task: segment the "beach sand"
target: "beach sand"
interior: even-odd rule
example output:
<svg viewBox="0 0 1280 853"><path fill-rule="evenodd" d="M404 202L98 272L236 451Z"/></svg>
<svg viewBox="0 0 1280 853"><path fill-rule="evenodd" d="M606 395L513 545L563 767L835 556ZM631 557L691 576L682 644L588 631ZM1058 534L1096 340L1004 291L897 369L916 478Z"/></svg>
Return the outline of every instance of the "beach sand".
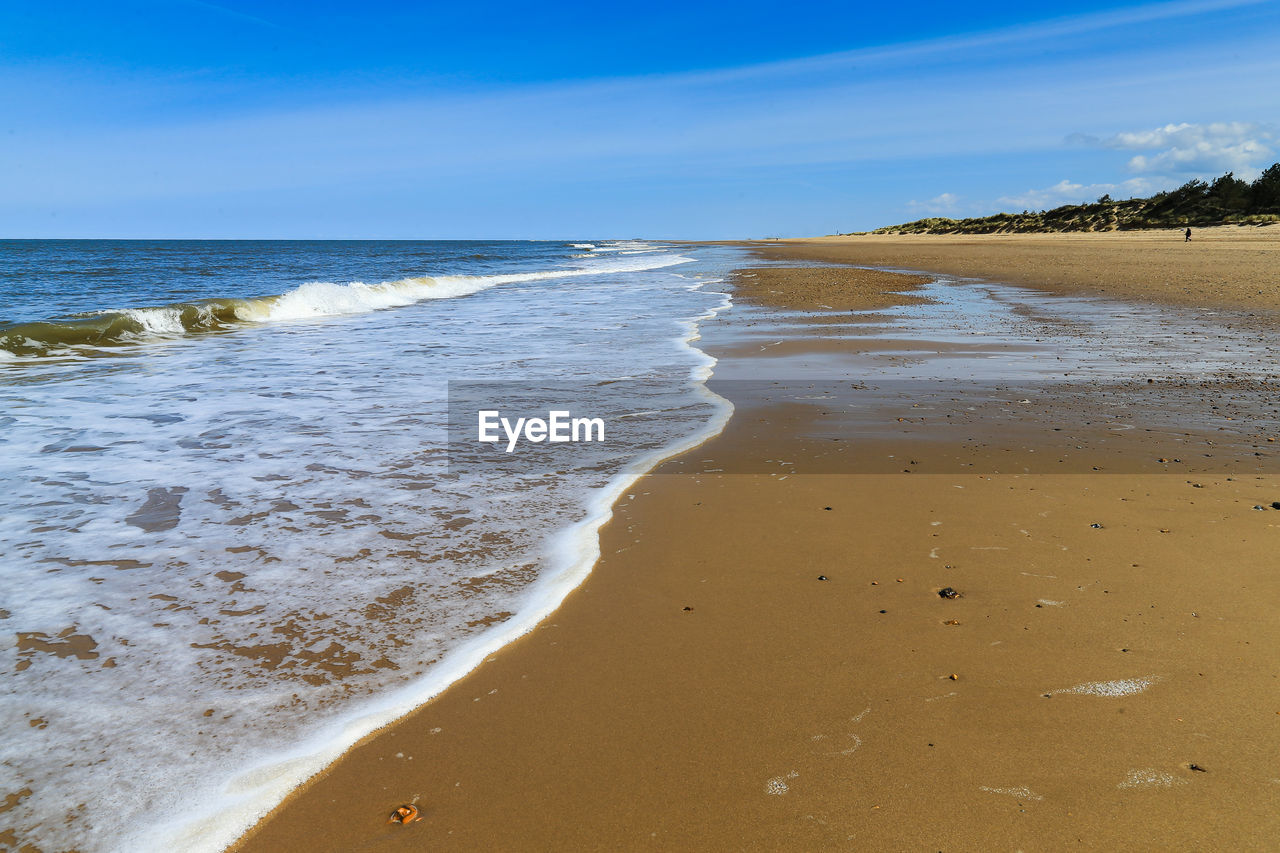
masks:
<svg viewBox="0 0 1280 853"><path fill-rule="evenodd" d="M722 383L737 409L724 433L638 482L602 533L602 557L588 580L547 621L413 714L358 745L277 809L235 848L244 851L483 849L863 850L1124 849L1267 849L1280 831L1280 630L1277 568L1280 510L1280 476L1159 463L1164 434L1137 435L1105 457L1118 474L1090 475L1100 456L1083 449L1056 473L1009 474L996 471L1045 470L1044 455L1063 449L1046 430L971 420L962 439L894 419L850 456L839 441L848 416ZM827 333L833 291L865 290L860 307L881 309L919 282L841 270L797 274L756 271L739 280L738 299L816 310L811 327L787 326L801 339L823 330L821 349L841 348ZM769 248L770 257L882 264L1011 280L1032 262L1078 270L1075 238L1043 239L1005 257L999 243L915 260L878 247L876 259L851 257L842 243ZM1085 407L1067 424L1081 448L1107 436ZM1172 284L1145 283L1177 302L1200 286L1189 271ZM401 802L417 804L424 819L407 827L386 823ZM1218 280L1243 282L1251 273L1228 270ZM1049 287L1083 286L1046 275ZM1151 259L1165 248L1136 249Z"/></svg>
<svg viewBox="0 0 1280 853"><path fill-rule="evenodd" d="M1220 226L1194 229L1191 243L1184 243L1182 230L1000 235L854 235L765 243L769 258L850 263L876 267L899 268L982 278L1064 293L1088 293L1122 299L1150 300L1195 307L1225 307L1274 312L1280 309L1280 226Z"/></svg>

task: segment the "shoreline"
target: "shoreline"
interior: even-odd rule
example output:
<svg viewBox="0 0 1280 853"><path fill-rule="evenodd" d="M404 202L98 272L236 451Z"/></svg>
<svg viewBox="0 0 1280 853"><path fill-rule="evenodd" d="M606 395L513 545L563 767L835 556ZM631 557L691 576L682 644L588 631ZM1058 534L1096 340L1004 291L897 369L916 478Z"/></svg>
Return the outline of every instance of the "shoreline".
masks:
<svg viewBox="0 0 1280 853"><path fill-rule="evenodd" d="M682 332L670 341L690 351L698 360L690 369L688 383L716 410L701 430L632 460L584 506L585 518L555 533L547 549L554 568L540 583L534 607L524 608L496 632L487 632L458 645L425 678L363 703L359 713L343 717L289 751L242 770L225 785L239 794L239 802L229 808L223 803L217 810L151 826L138 841L157 847L237 849L259 825L363 743L379 736L450 690L478 668L545 622L588 577L599 559L600 529L608 524L623 494L661 464L702 444L722 430L732 414L732 404L706 387L715 360L695 346L701 325L732 307L731 295L710 290L724 299L705 313L680 323ZM265 796L278 804L266 812L252 804ZM702 290L715 280L694 282L687 289ZM237 826L235 837L227 838L227 826ZM239 815L229 823L228 815Z"/></svg>
<svg viewBox="0 0 1280 853"><path fill-rule="evenodd" d="M687 456L730 467L763 454L806 454L821 468L823 452L796 440L813 429L812 411L784 411L768 400L734 400L741 408L723 432L633 484L600 534L601 560L546 622L497 653L438 697L352 748L339 762L298 790L232 850L314 849L316 837L341 838L345 849L401 849L434 841L515 848L640 846L649 825L659 842L722 849L752 842L806 847L914 841L976 844L977 823L956 824L958 808L1015 837L1024 805L1087 793L1068 779L1012 766L1030 744L975 758L987 720L980 705L997 706L1011 736L1046 732L1039 702L1012 701L1003 685L1027 676L991 657L962 630L977 600L1005 630L1012 601L989 572L916 555L921 568L901 569L901 554L936 537L932 504L970 523L954 548L994 534L982 519L995 510L1015 517L1039 488L1073 494L1065 503L1079 512L1097 500L1075 482L1032 477L1038 488L969 474L825 476L678 474ZM1191 829L1180 816L1200 774L1170 759L1160 740L1181 742L1181 733L1138 699L1120 705L1158 729L1133 741L1163 764L1115 770L1121 790L1171 793L1163 802L1143 804L1163 815L1165 839L1186 843ZM879 822L858 820L839 838L831 818L862 802L850 793L870 771L865 765L838 766L831 759L875 755L871 776L914 779L917 793L891 803L888 790L862 790ZM1135 474L1088 487L1121 502L1158 492L1190 527L1206 523L1186 504L1187 485ZM1177 656L1148 648L1125 660L1122 682L1143 683L1144 698L1195 676L1168 673ZM1038 832L1090 831L1097 840L1134 815L1121 806L1096 803L1092 814L1067 821L1057 806L1038 817ZM1062 616L1025 654L1043 662L1046 642L1061 643L1064 627L1095 629L1096 615L1056 600L1033 609ZM1083 648L1058 677L1035 682L1051 694L1099 682L1099 650ZM1156 548L1204 602L1214 599L1183 554L1142 530L1143 548ZM1104 606L1109 617L1149 595L1141 572L1127 571ZM1117 708L1097 706L1053 722L1083 737L1113 719ZM1220 478L1211 482L1215 502L1239 524L1235 507L1257 487ZM947 772L974 779L964 761L987 773L989 783L941 792L933 782L942 755ZM425 821L412 827L385 826L385 811L420 797ZM941 707L967 686L971 702L942 728L919 707ZM928 762L896 741L895 725L933 737ZM829 527L837 504L860 534L856 543ZM1236 748L1220 748L1206 764L1253 766ZM937 589L963 578L965 602L939 601ZM797 534L761 539L783 518ZM1274 816L1255 810L1256 830L1274 829ZM967 488L984 492L978 503L950 499ZM1161 589L1170 608L1187 602L1177 589ZM883 702L895 709L894 725L872 713ZM846 567L848 549L872 566ZM784 806L804 793L806 815ZM815 582L815 567L827 567L832 583ZM952 611L966 614L955 626L937 617ZM1064 530L1055 534L1063 542L1090 535Z"/></svg>

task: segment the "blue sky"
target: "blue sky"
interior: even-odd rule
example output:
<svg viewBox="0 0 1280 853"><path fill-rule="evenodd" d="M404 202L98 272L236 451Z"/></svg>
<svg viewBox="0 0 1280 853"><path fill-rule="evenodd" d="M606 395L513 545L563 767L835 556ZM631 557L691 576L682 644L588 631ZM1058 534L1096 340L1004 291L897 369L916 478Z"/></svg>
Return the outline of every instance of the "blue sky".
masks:
<svg viewBox="0 0 1280 853"><path fill-rule="evenodd" d="M1146 193L1231 169L1248 179L1280 156L1280 3L1273 0L1178 0L1174 2L798 3L681 4L293 2L146 0L47 3L9 0L0 6L0 237L534 238L799 236L869 228L929 215L968 215Z"/></svg>

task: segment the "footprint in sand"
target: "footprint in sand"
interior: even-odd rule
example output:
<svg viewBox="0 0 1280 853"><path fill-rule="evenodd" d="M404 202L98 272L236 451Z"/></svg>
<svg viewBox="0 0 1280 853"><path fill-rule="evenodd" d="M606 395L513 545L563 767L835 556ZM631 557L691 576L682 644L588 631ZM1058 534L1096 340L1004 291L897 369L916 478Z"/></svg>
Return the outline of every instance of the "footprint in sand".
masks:
<svg viewBox="0 0 1280 853"><path fill-rule="evenodd" d="M835 738L834 744L830 743L831 736L820 733L811 736L810 741L823 747L845 745L844 749L824 750L818 754L825 756L847 756L852 754L862 745L863 741L859 735L851 733ZM785 775L775 776L766 781L764 791L766 795L779 796L786 795L790 791L789 781L799 777L799 773L792 771ZM872 709L869 707L850 719L851 723L858 724Z"/></svg>
<svg viewBox="0 0 1280 853"><path fill-rule="evenodd" d="M862 744L862 740L857 734L848 734L845 743L850 744L844 749L824 752L823 755L831 756L840 755L850 755L856 751Z"/></svg>
<svg viewBox="0 0 1280 853"><path fill-rule="evenodd" d="M859 735L853 733L849 733L836 739L835 745L843 744L845 748L825 751L820 754L828 756L845 756L853 754L864 743ZM850 719L850 724L860 723L870 712L871 708L869 707ZM824 747L832 745L824 742L828 740L828 735L824 734L813 735L811 740L816 743L822 743Z"/></svg>

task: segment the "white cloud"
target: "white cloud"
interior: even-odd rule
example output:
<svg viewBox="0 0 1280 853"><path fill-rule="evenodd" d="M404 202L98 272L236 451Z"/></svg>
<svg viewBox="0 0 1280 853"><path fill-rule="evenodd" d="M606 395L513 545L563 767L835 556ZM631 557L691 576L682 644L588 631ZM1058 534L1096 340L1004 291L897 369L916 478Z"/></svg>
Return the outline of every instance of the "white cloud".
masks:
<svg viewBox="0 0 1280 853"><path fill-rule="evenodd" d="M1001 209L1013 211L1050 209L1065 204L1092 202L1104 195L1110 195L1118 199L1146 196L1172 186L1175 182L1165 178L1154 178L1138 177L1119 183L1105 183L1081 184L1065 179L1050 187L1029 190L1019 195L999 197L994 204Z"/></svg>
<svg viewBox="0 0 1280 853"><path fill-rule="evenodd" d="M1138 152L1128 160L1128 168L1139 175L1117 183L1077 183L1065 178L1054 185L1000 197L990 201L973 201L962 204L956 195L944 193L926 201L910 201L907 208L921 215L958 216L962 209L969 215L982 215L989 211L1048 210L1062 205L1092 202L1106 194L1118 199L1149 196L1176 187L1192 177L1211 179L1229 171L1244 180L1253 180L1272 162L1276 148L1280 148L1280 133L1270 125L1245 122L1231 122L1196 124L1183 122L1150 129L1117 133L1106 138L1073 134L1067 138L1067 143L1111 150Z"/></svg>
<svg viewBox="0 0 1280 853"><path fill-rule="evenodd" d="M906 204L910 210L932 216L951 216L959 211L959 197L953 194L945 192L926 201L911 200Z"/></svg>
<svg viewBox="0 0 1280 853"><path fill-rule="evenodd" d="M1226 122L1203 124L1179 123L1143 131L1119 133L1098 143L1112 149L1148 152L1135 155L1128 162L1129 169L1135 172L1190 176L1214 176L1230 171L1245 180L1253 180L1267 164L1280 137L1270 126L1244 122Z"/></svg>

